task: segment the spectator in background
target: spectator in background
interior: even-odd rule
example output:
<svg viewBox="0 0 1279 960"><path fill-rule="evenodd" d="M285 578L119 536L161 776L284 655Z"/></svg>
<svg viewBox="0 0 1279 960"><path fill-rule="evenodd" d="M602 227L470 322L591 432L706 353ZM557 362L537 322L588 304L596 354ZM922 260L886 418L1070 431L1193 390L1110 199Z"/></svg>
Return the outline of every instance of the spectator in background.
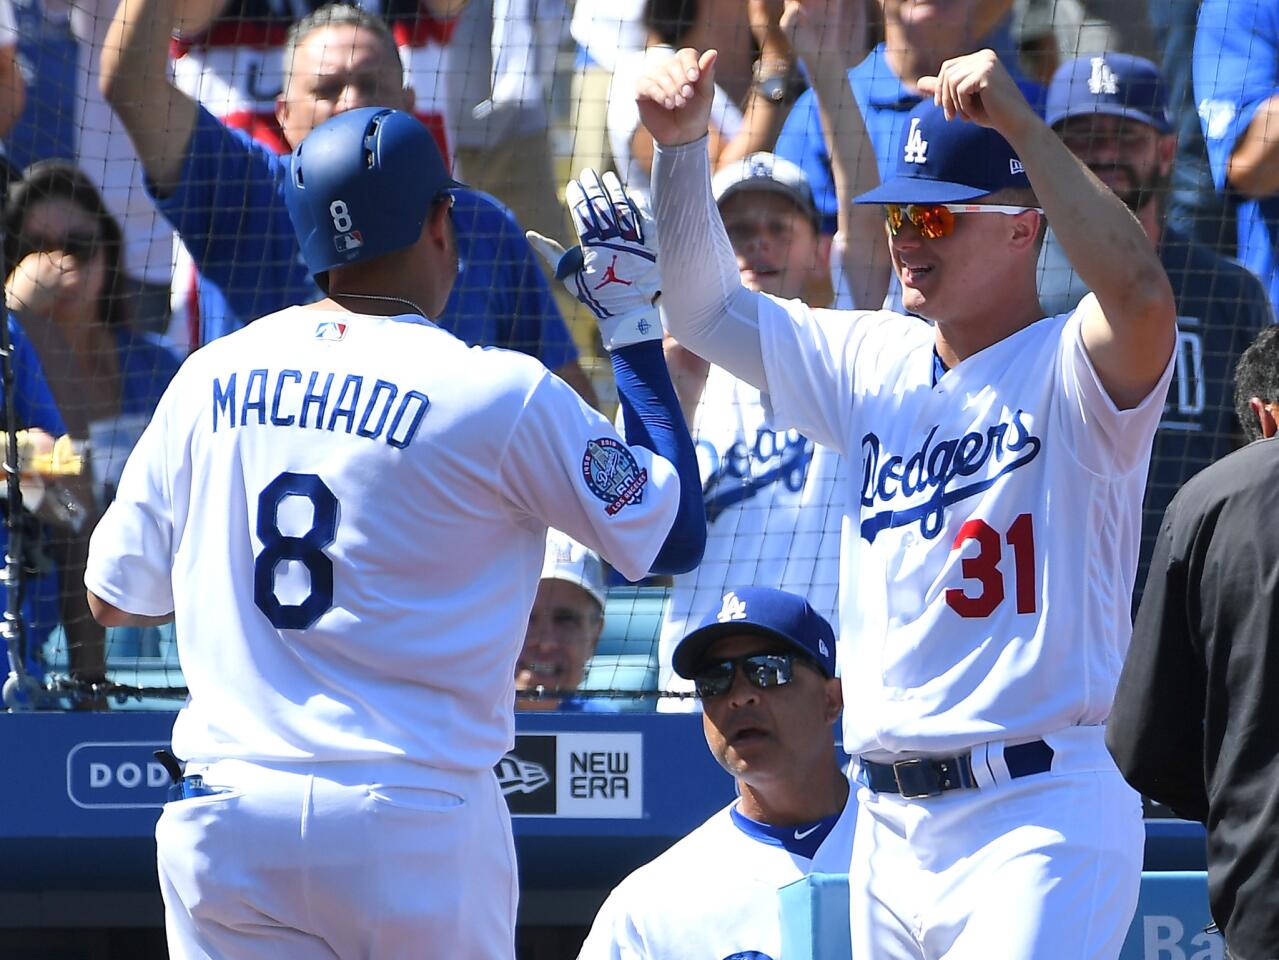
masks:
<svg viewBox="0 0 1279 960"><path fill-rule="evenodd" d="M988 46L993 47L1028 101L1034 106L1042 102L1043 88L1022 74L1008 29L1008 11L1013 0L941 0L930 4L913 0L882 0L885 39L860 60L853 58L847 76L878 160L880 179L890 176L895 166L897 148L911 109L923 99L916 86L919 77L935 73L943 61ZM783 128L774 152L804 169L814 193L825 233L834 233L837 227L837 200L830 159L822 132L815 94L808 92L799 97ZM991 33L973 31L984 26Z"/></svg>
<svg viewBox="0 0 1279 960"><path fill-rule="evenodd" d="M1127 782L1145 795L1170 807L1178 816L1206 824L1209 902L1213 919L1224 933L1229 955L1242 960L1274 956L1279 939L1279 782L1273 774L1279 758L1279 726L1274 723L1274 705L1279 693L1279 665L1273 648L1279 635L1279 590L1279 531L1272 502L1275 476L1279 473L1279 443L1274 442L1279 394L1279 328L1266 328L1238 361L1235 399L1244 433L1254 442L1200 472L1175 497L1164 521L1107 728L1106 742Z"/></svg>
<svg viewBox="0 0 1279 960"><path fill-rule="evenodd" d="M6 262L14 264L5 284L9 306L19 315L39 354L53 394L72 437L87 440L95 424L125 417L140 417L139 433L179 366L178 359L160 337L131 330L127 282L121 263L122 232L88 177L70 162L44 159L31 165L11 187L4 211ZM129 450L116 451L121 468ZM105 450L96 450L95 458L100 462Z"/></svg>
<svg viewBox="0 0 1279 960"><path fill-rule="evenodd" d="M568 10L564 0L472 0L457 19L457 29L447 55L451 124L456 140L457 175L474 188L494 195L509 207L523 227L557 239L564 235L565 221L557 193L550 136L550 98L559 47L568 25Z"/></svg>
<svg viewBox="0 0 1279 960"><path fill-rule="evenodd" d="M293 24L326 5L320 0L182 0L177 5L174 84L230 127L244 130L278 153L287 153L298 138L285 132L277 105L293 67L288 61L298 52L288 38ZM467 0L370 0L358 6L385 21L404 62L405 84L414 91L408 109L431 130L447 162L450 155L446 110L450 76L446 52L457 24L455 19L467 4ZM325 90L317 90L317 97L326 99Z"/></svg>
<svg viewBox="0 0 1279 960"><path fill-rule="evenodd" d="M615 705L604 697L592 698L573 695L585 678L587 663L594 654L603 630L606 598L604 564L598 554L559 531L549 529L544 564L516 668L516 708L522 710L545 710L607 712Z"/></svg>
<svg viewBox="0 0 1279 960"><path fill-rule="evenodd" d="M314 300L319 292L302 262L281 189L285 159L223 123L166 79L167 43L174 24L175 0L125 0L118 8L104 52L101 72L104 93L127 129L148 174L149 187L161 212L174 224L206 280L217 285L235 313L225 329L204 329L205 339L227 333L231 327L293 303ZM594 393L578 362L576 349L520 227L500 205L484 194L459 189L452 212L461 263L459 276L439 324L469 344L502 346L534 355L593 403ZM334 3L293 24L288 46L293 52L276 112L287 142L296 143L325 118L363 104L411 109L415 93L406 86L395 39L381 20L355 7Z"/></svg>
<svg viewBox="0 0 1279 960"><path fill-rule="evenodd" d="M1261 329L1274 321L1262 284L1248 270L1200 245L1165 220L1165 207L1176 145L1162 77L1153 62L1121 53L1079 58L1058 68L1047 96L1046 119L1069 149L1133 211L1159 255L1172 285L1178 312L1178 359L1161 422L1155 436L1143 510L1142 541L1137 578L1136 602L1165 509L1183 482L1236 447L1231 372L1238 357ZM1041 260L1040 299L1048 316L1072 311L1087 292L1050 232Z"/></svg>
<svg viewBox="0 0 1279 960"><path fill-rule="evenodd" d="M579 51L573 79L571 116L572 144L571 170L593 169L601 172L612 167L606 118L612 79L619 59L623 54L643 50L647 38L641 17L646 0L576 0L569 29Z"/></svg>
<svg viewBox="0 0 1279 960"><path fill-rule="evenodd" d="M1178 141L1167 201L1166 222L1184 234L1224 256L1235 256L1237 250L1236 227L1233 207L1215 187L1194 93L1193 53L1200 0L1162 0L1151 7L1150 20L1160 58L1160 68L1168 89L1169 117Z"/></svg>
<svg viewBox="0 0 1279 960"><path fill-rule="evenodd" d="M11 0L0 0L0 140L6 138L23 110L26 92L25 82L17 62L17 46L19 38ZM4 145L0 142L0 192L7 182L7 161Z"/></svg>
<svg viewBox="0 0 1279 960"><path fill-rule="evenodd" d="M130 327L127 280L121 266L122 232L86 175L66 161L46 160L33 163L11 187L4 209L5 261L14 265L5 282L6 303L19 317L35 349L60 417L38 425L54 436L67 433L75 440L91 440L93 474L63 480L76 511L44 529L44 539L60 580L60 615L71 649L100 650L104 633L89 615L80 584L93 520L110 499L127 456L180 363L156 335L135 333ZM35 613L33 634L47 634L48 607Z"/></svg>
<svg viewBox="0 0 1279 960"><path fill-rule="evenodd" d="M628 876L610 893L580 951L578 960L712 960L780 957L778 888L814 872L848 872L856 804L850 801L850 784L838 765L832 730L842 708L841 684L834 678L835 638L831 625L800 596L757 586L728 591L699 627L688 634L675 650L677 672L694 683L702 705L705 741L719 764L736 780L739 797L653 861Z"/></svg>
<svg viewBox="0 0 1279 960"><path fill-rule="evenodd" d="M16 0L12 6L18 29L18 55L26 81L27 93L25 107L7 135L6 144L10 161L19 173L36 160L77 157L80 114L77 101L80 91L81 45L72 28L70 7L61 0ZM11 5L9 0L0 0L0 7Z"/></svg>
<svg viewBox="0 0 1279 960"><path fill-rule="evenodd" d="M1193 56L1194 89L1214 183L1233 205L1237 221L1238 259L1262 279L1273 306L1279 305L1279 0L1204 0L1200 9Z"/></svg>
<svg viewBox="0 0 1279 960"><path fill-rule="evenodd" d="M789 110L804 87L790 38L780 24L784 5L776 0L748 0L751 32L760 52L753 79L742 101L735 100L723 87L717 85L711 123L709 149L713 168L730 164L753 152L771 150ZM646 197L653 158L653 139L640 124L635 101L635 83L653 63L669 58L679 48L696 44L714 32L707 22L707 0L647 0L642 18L649 37L645 50L620 55L611 88L607 121L612 152L618 174L633 197Z"/></svg>
<svg viewBox="0 0 1279 960"><path fill-rule="evenodd" d="M718 606L730 584L748 582L801 594L824 616L834 620L838 609L838 562L843 493L850 481L844 459L794 430L776 431L759 389L708 363L667 337L667 361L698 450L708 526L707 550L698 569L675 577L659 640L660 688L683 693L693 689L672 671L671 652L690 627ZM864 11L860 0L825 0L817 4L792 5L787 22L810 73L824 128L830 133L840 200L840 254L853 296L842 305L879 305L887 287L889 263L880 209L852 204L850 198L878 184L877 164L845 75L844 63L856 38L864 37ZM824 234L809 183L800 167L767 153L757 153L719 170L711 186L745 286L784 299L802 299L814 306L829 306L831 239ZM662 709L676 709L671 700L662 700Z"/></svg>

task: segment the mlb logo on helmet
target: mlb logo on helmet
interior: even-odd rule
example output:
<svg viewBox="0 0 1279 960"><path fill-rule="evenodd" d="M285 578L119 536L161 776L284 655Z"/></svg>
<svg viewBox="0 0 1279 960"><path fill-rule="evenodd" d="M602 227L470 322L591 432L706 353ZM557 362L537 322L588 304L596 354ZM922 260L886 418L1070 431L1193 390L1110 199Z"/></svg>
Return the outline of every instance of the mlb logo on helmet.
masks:
<svg viewBox="0 0 1279 960"><path fill-rule="evenodd" d="M350 233L336 235L333 239L336 250L340 253L344 253L358 249L364 245L362 234L358 231L354 231Z"/></svg>

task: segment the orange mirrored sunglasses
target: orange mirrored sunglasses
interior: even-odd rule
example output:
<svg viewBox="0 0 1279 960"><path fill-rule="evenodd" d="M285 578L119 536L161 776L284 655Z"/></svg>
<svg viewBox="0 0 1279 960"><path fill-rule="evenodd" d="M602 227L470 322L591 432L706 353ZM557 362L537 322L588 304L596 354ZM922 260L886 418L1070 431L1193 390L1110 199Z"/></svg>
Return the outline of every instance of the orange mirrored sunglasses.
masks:
<svg viewBox="0 0 1279 960"><path fill-rule="evenodd" d="M1042 208L1021 206L970 204L885 204L885 213L890 232L895 237L907 220L927 239L945 238L954 232L955 214L982 213L1016 214L1028 211L1034 211L1042 214Z"/></svg>

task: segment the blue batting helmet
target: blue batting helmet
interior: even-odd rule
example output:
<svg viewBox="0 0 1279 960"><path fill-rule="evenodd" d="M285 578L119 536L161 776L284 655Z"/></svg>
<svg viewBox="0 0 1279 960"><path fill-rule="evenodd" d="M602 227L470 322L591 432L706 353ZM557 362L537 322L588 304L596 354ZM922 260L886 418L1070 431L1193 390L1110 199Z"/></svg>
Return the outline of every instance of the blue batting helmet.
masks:
<svg viewBox="0 0 1279 960"><path fill-rule="evenodd" d="M460 185L449 174L432 134L420 121L405 112L373 107L347 111L314 128L293 151L286 181L285 199L304 260L312 274L370 259L413 245L418 239L433 203L441 194Z"/></svg>

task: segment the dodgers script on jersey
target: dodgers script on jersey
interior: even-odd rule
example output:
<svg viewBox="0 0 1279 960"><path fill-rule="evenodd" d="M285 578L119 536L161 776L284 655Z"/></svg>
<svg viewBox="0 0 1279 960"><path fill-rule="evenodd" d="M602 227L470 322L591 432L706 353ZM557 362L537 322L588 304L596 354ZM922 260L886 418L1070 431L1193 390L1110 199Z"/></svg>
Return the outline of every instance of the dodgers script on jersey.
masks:
<svg viewBox="0 0 1279 960"><path fill-rule="evenodd" d="M578 960L781 960L781 932L778 889L813 873L848 873L857 808L852 792L837 822L810 859L747 834L734 823L728 808L722 809L656 859L636 870L614 889L601 908L579 954Z"/></svg>
<svg viewBox="0 0 1279 960"><path fill-rule="evenodd" d="M629 578L645 576L673 521L679 483L668 461L621 441L613 427L533 359L510 351L472 348L420 317L380 317L293 307L257 322L194 353L177 375L124 471L117 498L96 530L86 585L122 610L150 616L175 611L180 656L191 695L174 728L173 750L184 759L356 760L400 757L442 768L487 769L513 744L514 667L543 562L548 524L602 553Z"/></svg>
<svg viewBox="0 0 1279 960"><path fill-rule="evenodd" d="M761 345L775 418L848 455L855 476L842 545L840 668L845 689L844 748L875 760L906 752L954 753L988 740L1030 737L1074 725L1100 724L1106 719L1130 634L1129 606L1138 551L1142 496L1152 443L1173 366L1137 408L1120 412L1106 394L1086 354L1075 312L1043 319L968 358L934 382L934 329L922 320L889 313L839 315L760 297Z"/></svg>
<svg viewBox="0 0 1279 960"><path fill-rule="evenodd" d="M775 430L770 424L758 389L711 365L693 428L708 523L706 551L702 563L692 572L675 577L660 636L661 685L664 690L692 691L692 682L676 676L670 666L672 650L685 633L720 603L727 589L743 583L769 586L805 596L817 611L833 623L837 615L840 528L849 475L842 458L794 430Z"/></svg>

